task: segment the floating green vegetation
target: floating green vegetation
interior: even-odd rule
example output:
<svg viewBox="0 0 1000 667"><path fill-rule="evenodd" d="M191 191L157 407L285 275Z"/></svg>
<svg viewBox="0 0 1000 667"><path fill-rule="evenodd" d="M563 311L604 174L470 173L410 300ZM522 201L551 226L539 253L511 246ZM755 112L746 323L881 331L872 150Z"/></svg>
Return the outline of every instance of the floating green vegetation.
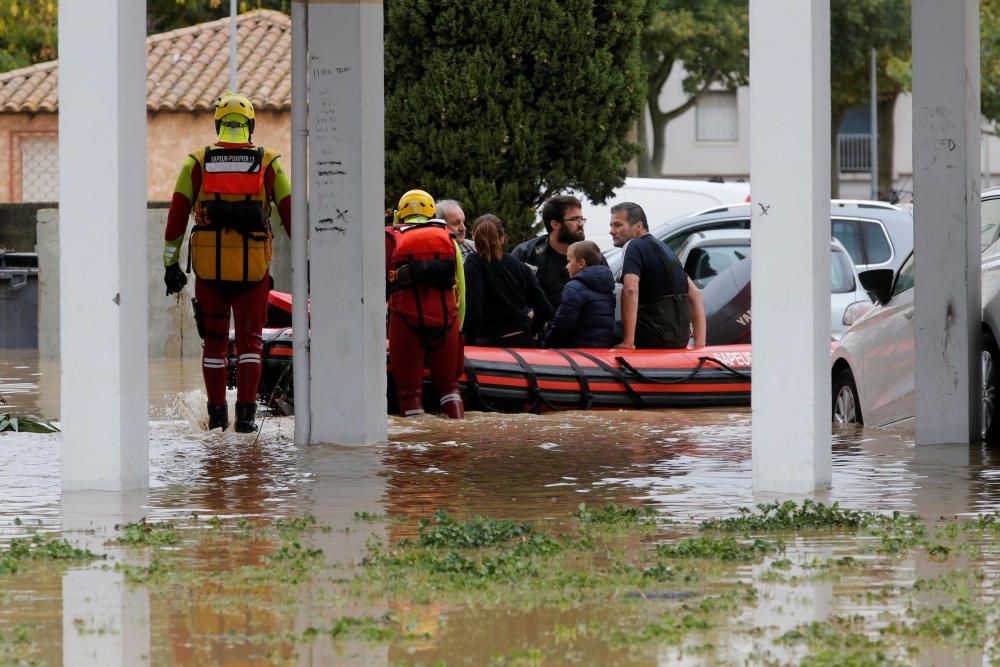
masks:
<svg viewBox="0 0 1000 667"><path fill-rule="evenodd" d="M741 542L732 537L717 538L705 535L684 539L677 542L657 545L656 550L659 555L665 558L676 559L702 559L728 561L754 561L772 553L784 550L783 543L757 539L747 542Z"/></svg>
<svg viewBox="0 0 1000 667"><path fill-rule="evenodd" d="M0 628L0 665L28 665L39 664L31 658L38 648L30 628L23 626L13 626L6 628Z"/></svg>
<svg viewBox="0 0 1000 667"><path fill-rule="evenodd" d="M655 509L650 507L638 507L624 506L609 502L602 507L593 508L587 507L586 503L581 503L574 515L582 524L600 524L621 525L644 524L655 524L658 515Z"/></svg>
<svg viewBox="0 0 1000 667"><path fill-rule="evenodd" d="M148 523L144 519L138 522L119 525L115 526L122 534L113 541L115 544L133 546L164 546L175 545L180 542L180 536L174 523Z"/></svg>
<svg viewBox="0 0 1000 667"><path fill-rule="evenodd" d="M80 549L72 546L65 540L45 537L39 534L35 534L29 538L19 539L13 539L5 550L0 551L0 574L14 574L30 563L44 561L90 561L105 558L105 556L96 554L84 549Z"/></svg>
<svg viewBox="0 0 1000 667"><path fill-rule="evenodd" d="M46 434L59 432L58 428L40 417L28 414L17 415L9 412L5 413L0 413L0 432L17 432L40 433Z"/></svg>
<svg viewBox="0 0 1000 667"><path fill-rule="evenodd" d="M712 530L730 532L745 532L788 531L810 529L853 529L862 528L878 523L884 518L876 513L859 511L842 508L836 502L829 506L805 498L801 505L792 501L778 502L756 505L756 510L744 507L738 509L739 516L721 519L706 520L699 525L702 530Z"/></svg>
<svg viewBox="0 0 1000 667"><path fill-rule="evenodd" d="M403 628L393 612L388 612L379 616L366 616L362 617L342 616L332 620L320 627L307 627L296 640L302 642L310 642L319 637L326 637L336 640L351 638L375 642L381 642L398 640L409 641L430 639L430 635L426 633L413 633Z"/></svg>
<svg viewBox="0 0 1000 667"><path fill-rule="evenodd" d="M477 517L465 522L460 522L451 517L446 510L438 510L432 519L421 519L419 523L419 534L417 545L423 547L461 549L490 547L513 541L521 543L551 542L546 538L539 541L534 538L545 537L535 532L531 525L526 522L519 522L503 519L499 520Z"/></svg>
<svg viewBox="0 0 1000 667"><path fill-rule="evenodd" d="M807 654L796 664L813 667L876 667L908 664L899 661L893 646L882 638L872 639L863 616L837 616L822 622L813 622L801 625L779 637L776 643L798 647Z"/></svg>
<svg viewBox="0 0 1000 667"><path fill-rule="evenodd" d="M116 565L130 585L148 589L151 602L193 618L192 606L232 619L236 629L216 630L219 641L261 645L257 653L287 658L308 642L333 643L339 652L344 642L390 643L400 665L450 663L456 646L479 652L458 660L483 665L614 664L652 656L684 656L705 664L734 662L733 646L754 646L757 654L742 657L749 663L856 666L910 664L916 651L932 648L958 654L974 652L992 640L1000 610L990 573L996 570L997 519L988 514L970 521L946 520L927 526L916 517L859 512L807 501L745 508L735 518L704 522L699 530L665 525L651 509L605 504L534 522L477 516L460 518L441 509L422 521L360 512L346 518L351 532L332 531L311 515L277 520L215 518L121 525L113 544L136 547L123 552L130 558L143 549L141 561ZM833 593L833 609L864 609L865 614L836 616L783 631L773 621L776 614L794 618L799 593L808 598L818 580ZM448 639L492 622L507 623L520 634L492 633L484 646ZM69 546L17 545L18 565L34 550L59 552ZM928 563L941 576L914 578L913 563ZM0 664L9 637L0 633ZM251 627L266 616L270 626Z"/></svg>

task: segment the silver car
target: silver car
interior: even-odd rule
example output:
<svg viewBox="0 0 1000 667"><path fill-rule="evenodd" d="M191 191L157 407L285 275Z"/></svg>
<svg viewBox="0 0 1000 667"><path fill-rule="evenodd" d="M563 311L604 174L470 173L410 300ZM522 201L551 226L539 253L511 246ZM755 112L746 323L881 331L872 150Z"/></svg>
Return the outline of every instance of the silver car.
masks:
<svg viewBox="0 0 1000 667"><path fill-rule="evenodd" d="M885 202L853 200L831 200L831 235L842 243L859 271L881 268L897 271L913 248L913 220L909 211ZM650 223L650 232L665 242L676 253L688 237L696 232L725 229L749 229L751 225L751 208L748 202L716 207L659 224ZM616 277L620 275L623 259L623 249L613 248L604 253L609 265Z"/></svg>
<svg viewBox="0 0 1000 667"><path fill-rule="evenodd" d="M891 274L887 272L862 273L861 277L877 296L879 304L845 333L833 354L832 377L833 400L832 417L837 423L860 423L877 426L911 426L915 410L914 387L914 352L913 296L914 258L911 252L898 272ZM982 365L981 422L983 439L992 439L1000 434L1000 421L997 414L997 364L999 356L997 345L1000 317L1000 188L991 188L982 193L982 328L981 357Z"/></svg>
<svg viewBox="0 0 1000 667"><path fill-rule="evenodd" d="M681 245L676 253L687 274L699 288L704 287L718 274L740 261L751 256L751 234L749 229L714 229L692 233ZM873 307L873 300L861 285L855 266L843 245L835 237L831 242L831 338L838 341L847 328Z"/></svg>

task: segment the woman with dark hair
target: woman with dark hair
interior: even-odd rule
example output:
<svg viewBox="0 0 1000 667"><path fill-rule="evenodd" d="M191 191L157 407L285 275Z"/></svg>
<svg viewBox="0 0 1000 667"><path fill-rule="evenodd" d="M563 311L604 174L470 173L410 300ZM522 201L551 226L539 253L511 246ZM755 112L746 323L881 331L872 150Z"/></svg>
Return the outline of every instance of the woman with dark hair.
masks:
<svg viewBox="0 0 1000 667"><path fill-rule="evenodd" d="M507 239L502 222L493 214L484 214L475 221L473 237L478 253L469 255L464 262L467 305L464 330L467 344L498 347L536 347L536 336L552 316L552 308L530 268L502 249Z"/></svg>

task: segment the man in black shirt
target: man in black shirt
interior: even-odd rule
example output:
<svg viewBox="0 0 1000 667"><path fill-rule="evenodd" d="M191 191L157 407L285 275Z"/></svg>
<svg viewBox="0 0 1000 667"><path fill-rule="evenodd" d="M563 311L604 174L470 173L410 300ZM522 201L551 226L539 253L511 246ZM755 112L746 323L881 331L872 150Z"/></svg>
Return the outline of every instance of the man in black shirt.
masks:
<svg viewBox="0 0 1000 667"><path fill-rule="evenodd" d="M537 279L548 300L554 309L560 304L563 288L570 278L567 269L567 250L571 244L585 239L584 228L586 220L582 215L582 204L576 197L562 195L549 198L543 205L541 214L547 233L518 245L512 252L513 257L529 265L535 273Z"/></svg>
<svg viewBox="0 0 1000 667"><path fill-rule="evenodd" d="M704 307L700 291L686 275L678 259L668 246L649 233L647 220L643 209L635 203L624 202L611 207L611 236L616 247L624 247L622 278L621 310L624 333L623 341L618 347L627 349L672 348L687 348L690 333L693 329L694 347L705 346L706 324Z"/></svg>

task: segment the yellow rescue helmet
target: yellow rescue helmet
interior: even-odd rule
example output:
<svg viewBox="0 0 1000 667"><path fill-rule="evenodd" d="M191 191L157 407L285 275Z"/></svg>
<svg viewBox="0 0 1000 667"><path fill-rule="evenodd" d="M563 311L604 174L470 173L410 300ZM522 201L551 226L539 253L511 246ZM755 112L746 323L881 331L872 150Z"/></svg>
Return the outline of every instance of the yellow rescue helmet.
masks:
<svg viewBox="0 0 1000 667"><path fill-rule="evenodd" d="M427 218L433 218L435 214L436 208L434 201L430 194L425 191L417 189L414 189L407 192L400 198L395 216L396 221L401 221L410 216L415 215L421 215Z"/></svg>
<svg viewBox="0 0 1000 667"><path fill-rule="evenodd" d="M251 133L254 131L255 117L254 109L251 102L247 97L234 93L230 91L221 96L216 100L215 107L215 118L216 132L219 132L222 120L226 115L233 114L238 114L245 117L249 121L248 126Z"/></svg>

